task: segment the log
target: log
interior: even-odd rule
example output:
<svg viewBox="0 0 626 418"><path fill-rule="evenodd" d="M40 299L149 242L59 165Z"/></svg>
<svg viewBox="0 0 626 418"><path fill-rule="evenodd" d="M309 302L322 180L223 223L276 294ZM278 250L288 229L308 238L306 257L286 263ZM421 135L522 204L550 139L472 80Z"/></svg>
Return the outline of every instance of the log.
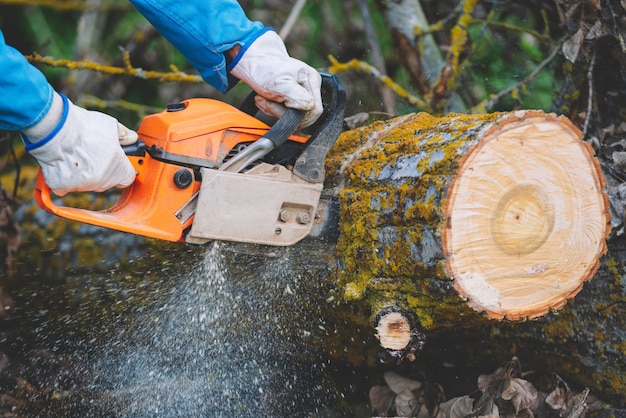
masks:
<svg viewBox="0 0 626 418"><path fill-rule="evenodd" d="M406 115L345 133L332 149L326 162L327 177L324 194L338 201L336 224L337 237L332 237L330 245L336 244L340 290L345 301L365 300L371 324L383 308L395 306L416 314L425 328L457 322L449 313L458 314L459 294L474 309L492 318L515 320L538 317L558 308L580 291L584 282L593 276L606 249L605 239L609 232L608 199L604 193L605 181L591 147L581 140L581 132L565 118L537 111L521 111L483 115L454 114L440 119L425 113ZM452 312L443 312L447 304ZM431 298L427 304L422 296Z"/></svg>
<svg viewBox="0 0 626 418"><path fill-rule="evenodd" d="M580 291L584 282L592 278L599 265L599 259L605 252L610 219L603 175L591 147L581 140L581 132L565 118L536 111L520 111L487 115L454 115L438 118L423 113L404 116L344 134L327 161L328 187L339 199L338 278L344 299L358 306L376 327L382 326L375 320L383 309L393 306L415 313L427 329L457 325L460 317L468 314L458 303L462 298L475 310L497 319L519 320L538 317L559 308ZM388 348L395 350L395 341Z"/></svg>

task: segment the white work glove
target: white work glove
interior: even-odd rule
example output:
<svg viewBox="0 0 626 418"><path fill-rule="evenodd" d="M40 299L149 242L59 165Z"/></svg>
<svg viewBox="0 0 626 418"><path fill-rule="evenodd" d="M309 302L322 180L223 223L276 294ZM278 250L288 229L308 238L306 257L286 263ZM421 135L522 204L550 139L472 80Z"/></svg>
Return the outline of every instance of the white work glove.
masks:
<svg viewBox="0 0 626 418"><path fill-rule="evenodd" d="M314 123L323 112L321 96L321 76L316 70L304 63L289 56L285 46L278 34L273 31L268 31L263 34L252 43L243 54L230 73L251 87L258 95L255 100L258 108L265 113L277 117L281 117L287 107L303 110L305 114L300 127L306 127Z"/></svg>
<svg viewBox="0 0 626 418"><path fill-rule="evenodd" d="M27 150L37 161L40 165L47 185L59 196L75 191L103 191L113 187L126 187L132 184L135 178L135 170L119 145L128 145L137 141L137 134L119 123L115 118L99 112L86 110L75 105L64 96L55 94L51 109L38 124L23 131Z"/></svg>

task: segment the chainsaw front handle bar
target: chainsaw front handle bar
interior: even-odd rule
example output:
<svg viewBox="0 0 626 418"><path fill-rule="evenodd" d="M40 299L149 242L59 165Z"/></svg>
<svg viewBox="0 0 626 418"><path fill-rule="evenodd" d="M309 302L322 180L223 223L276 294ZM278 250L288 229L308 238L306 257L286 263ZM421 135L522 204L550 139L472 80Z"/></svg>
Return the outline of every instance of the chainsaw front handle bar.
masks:
<svg viewBox="0 0 626 418"><path fill-rule="evenodd" d="M291 108L287 108L283 115L262 137L246 147L232 158L220 166L218 170L223 171L240 172L251 164L260 159L276 148L284 144L291 135L296 131L304 116L304 111Z"/></svg>
<svg viewBox="0 0 626 418"><path fill-rule="evenodd" d="M299 177L309 182L316 183L323 182L324 176L324 162L329 149L333 146L343 129L343 121L346 102L346 92L340 80L334 75L328 73L320 72L322 79L322 91L323 113L314 124L304 129L303 132L311 135L294 164L293 173ZM295 109L289 109L277 123L261 139L256 141L219 168L219 170L240 172L251 163L266 156L271 151L284 143L290 135L289 130L293 133L299 124L295 120ZM252 92L244 100L239 109L251 116L255 116L258 111L255 100L256 93Z"/></svg>

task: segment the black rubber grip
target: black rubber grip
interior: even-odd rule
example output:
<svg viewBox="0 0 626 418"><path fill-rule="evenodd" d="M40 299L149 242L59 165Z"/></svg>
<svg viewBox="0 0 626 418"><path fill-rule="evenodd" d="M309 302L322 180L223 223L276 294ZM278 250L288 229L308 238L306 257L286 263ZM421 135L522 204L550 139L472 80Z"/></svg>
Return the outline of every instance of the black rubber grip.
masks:
<svg viewBox="0 0 626 418"><path fill-rule="evenodd" d="M286 142L290 135L291 135L296 131L304 116L304 111L291 108L287 108L285 112L281 117L270 129L264 136L266 138L273 142L276 148Z"/></svg>

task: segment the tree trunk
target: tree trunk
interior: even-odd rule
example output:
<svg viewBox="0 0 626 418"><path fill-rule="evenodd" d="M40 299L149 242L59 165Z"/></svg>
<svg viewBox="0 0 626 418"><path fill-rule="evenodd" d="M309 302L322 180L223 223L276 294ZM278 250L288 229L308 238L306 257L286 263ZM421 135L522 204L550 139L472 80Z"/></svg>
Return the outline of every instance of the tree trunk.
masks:
<svg viewBox="0 0 626 418"><path fill-rule="evenodd" d="M344 298L367 307L373 317L386 306L397 306L416 313L425 327L434 328L456 322L462 311L456 291L475 309L493 318L523 319L537 317L559 307L576 294L597 269L599 257L606 252L605 238L609 231L609 218L602 174L589 146L580 139L580 131L565 119L533 111L477 116L458 115L438 119L425 114L410 115L348 133L334 149L327 169L335 176L334 191L340 199L340 234L337 248L339 261L338 276Z"/></svg>
<svg viewBox="0 0 626 418"><path fill-rule="evenodd" d="M590 146L581 141L581 133L566 119L531 111L485 115L454 115L438 119L425 114L408 115L345 133L327 158L327 192L338 197L338 231L333 318L345 323L343 344L351 351L366 351L372 341L359 345L354 330L372 325L381 345L395 358L414 358L428 335L423 362L448 361L444 353L456 352L462 360L484 361L485 357L506 361L505 356L520 355L539 367L588 386L598 395L614 402L624 401L626 366L616 359L623 357L625 336L623 306L625 302L623 238L613 236L611 251L603 260L610 219L603 174ZM563 306L595 275L596 279L585 285L583 294ZM493 320L535 318L534 322ZM417 317L419 325L412 325L411 316ZM624 188L608 187L612 193Z"/></svg>

